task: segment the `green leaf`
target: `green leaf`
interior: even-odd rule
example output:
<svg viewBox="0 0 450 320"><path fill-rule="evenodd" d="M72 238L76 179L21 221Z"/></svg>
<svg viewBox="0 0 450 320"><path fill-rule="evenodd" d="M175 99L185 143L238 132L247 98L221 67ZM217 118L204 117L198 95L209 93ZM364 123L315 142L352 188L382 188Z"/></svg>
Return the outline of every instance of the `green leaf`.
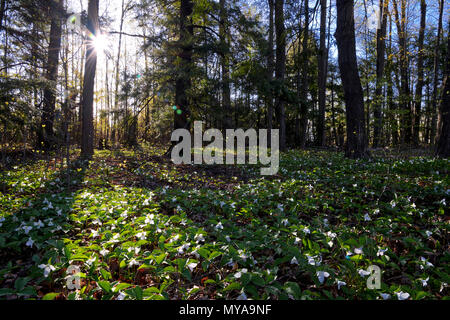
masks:
<svg viewBox="0 0 450 320"><path fill-rule="evenodd" d="M296 299L300 299L301 294L301 290L298 284L294 282L286 282L284 285L284 289L286 293L291 295Z"/></svg>
<svg viewBox="0 0 450 320"><path fill-rule="evenodd" d="M30 279L27 277L23 277L25 278L20 278L16 279L16 280L14 284L15 289L20 292L21 291L22 291Z"/></svg>
<svg viewBox="0 0 450 320"><path fill-rule="evenodd" d="M110 283L107 281L99 281L98 284L103 290L104 291L108 293L110 293L112 288Z"/></svg>
<svg viewBox="0 0 450 320"><path fill-rule="evenodd" d="M54 293L49 293L45 295L42 299L43 300L54 300L59 294L60 293L56 293L52 292Z"/></svg>
<svg viewBox="0 0 450 320"><path fill-rule="evenodd" d="M242 288L241 284L238 282L234 282L230 284L224 289L224 291L239 290Z"/></svg>
<svg viewBox="0 0 450 320"><path fill-rule="evenodd" d="M112 288L112 292L117 292L125 289L130 287L131 285L132 284L124 283L120 283L116 285Z"/></svg>

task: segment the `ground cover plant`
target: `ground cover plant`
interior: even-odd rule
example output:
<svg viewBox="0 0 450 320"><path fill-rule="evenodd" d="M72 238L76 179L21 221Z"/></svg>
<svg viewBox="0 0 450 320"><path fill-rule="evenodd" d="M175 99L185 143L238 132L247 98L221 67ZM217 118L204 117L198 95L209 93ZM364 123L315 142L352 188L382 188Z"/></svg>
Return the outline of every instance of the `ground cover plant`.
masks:
<svg viewBox="0 0 450 320"><path fill-rule="evenodd" d="M175 165L157 147L143 150L97 151L91 163L75 160L77 155L73 154L69 170L59 162L43 159L9 167L0 173L0 299L101 299L105 300L208 299L390 299L395 300L448 299L449 268L448 231L448 204L450 200L449 160L426 156L374 155L371 159L353 160L331 151L289 151L281 155L279 174L262 178L256 165L237 166ZM367 281L369 265L378 265L382 272L381 289L368 289ZM76 267L80 290L70 287L71 272Z"/></svg>

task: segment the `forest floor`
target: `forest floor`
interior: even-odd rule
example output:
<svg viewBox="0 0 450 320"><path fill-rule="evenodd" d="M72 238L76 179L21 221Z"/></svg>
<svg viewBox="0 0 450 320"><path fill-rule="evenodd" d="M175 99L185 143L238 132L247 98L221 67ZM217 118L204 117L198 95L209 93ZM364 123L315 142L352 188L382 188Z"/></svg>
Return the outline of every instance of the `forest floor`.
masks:
<svg viewBox="0 0 450 320"><path fill-rule="evenodd" d="M448 204L450 200L449 160L434 159L425 155L377 154L370 160L348 160L340 153L325 151L290 151L281 155L279 174L262 178L256 166L207 166L175 165L161 155L163 150L145 148L145 151L97 151L89 166L78 161L70 170L62 169L57 161L37 160L0 171L0 299L268 299L441 299L449 297L450 269ZM378 265L382 273L380 290L367 287L370 265ZM79 279L80 291L71 286L72 279Z"/></svg>

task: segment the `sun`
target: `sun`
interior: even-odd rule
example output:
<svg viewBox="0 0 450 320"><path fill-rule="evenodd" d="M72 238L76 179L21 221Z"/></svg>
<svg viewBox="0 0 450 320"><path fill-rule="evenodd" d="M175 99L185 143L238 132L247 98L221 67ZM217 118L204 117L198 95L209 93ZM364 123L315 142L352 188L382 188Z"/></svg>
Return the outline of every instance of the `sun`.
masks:
<svg viewBox="0 0 450 320"><path fill-rule="evenodd" d="M93 43L96 51L99 52L104 52L107 48L107 44L108 44L106 36L102 34L99 34L99 35L93 38Z"/></svg>

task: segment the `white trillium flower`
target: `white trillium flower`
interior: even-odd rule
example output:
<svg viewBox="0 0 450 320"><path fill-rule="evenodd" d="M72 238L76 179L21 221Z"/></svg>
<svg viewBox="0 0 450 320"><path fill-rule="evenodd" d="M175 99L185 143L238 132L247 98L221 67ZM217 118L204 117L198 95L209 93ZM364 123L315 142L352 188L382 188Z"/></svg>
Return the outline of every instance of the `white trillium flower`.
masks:
<svg viewBox="0 0 450 320"><path fill-rule="evenodd" d="M401 292L398 292L396 293L398 300L407 300L410 296L410 294L409 293L400 291Z"/></svg>
<svg viewBox="0 0 450 320"><path fill-rule="evenodd" d="M324 271L317 271L316 274L320 283L322 284L324 282L325 278L329 277L331 275L328 272Z"/></svg>
<svg viewBox="0 0 450 320"><path fill-rule="evenodd" d="M364 216L364 220L367 221L371 221L372 220L368 213L367 212Z"/></svg>
<svg viewBox="0 0 450 320"><path fill-rule="evenodd" d="M34 245L34 240L32 240L31 236L26 243L26 246L31 247Z"/></svg>
<svg viewBox="0 0 450 320"><path fill-rule="evenodd" d="M361 247L359 248L355 248L354 251L355 254L363 254L363 248Z"/></svg>
<svg viewBox="0 0 450 320"><path fill-rule="evenodd" d="M237 297L237 300L247 300L248 299L246 295L244 294L246 293L243 293Z"/></svg>
<svg viewBox="0 0 450 320"><path fill-rule="evenodd" d="M391 295L386 293L380 293L380 296L385 300L387 300L391 298Z"/></svg>
<svg viewBox="0 0 450 320"><path fill-rule="evenodd" d="M23 226L22 229L24 230L25 234L27 234L34 228L31 226Z"/></svg>
<svg viewBox="0 0 450 320"><path fill-rule="evenodd" d="M132 258L128 264L129 267L133 267L135 265L139 265L139 262L137 261L133 258L133 260Z"/></svg>
<svg viewBox="0 0 450 320"><path fill-rule="evenodd" d="M383 256L384 254L388 249L379 249L377 253L377 256Z"/></svg>
<svg viewBox="0 0 450 320"><path fill-rule="evenodd" d="M108 251L110 250L104 249L100 251L100 253L103 257L104 256L110 252Z"/></svg>
<svg viewBox="0 0 450 320"><path fill-rule="evenodd" d="M298 259L297 261L296 257L294 257L292 258L290 263L293 264L299 265L298 264Z"/></svg>
<svg viewBox="0 0 450 320"><path fill-rule="evenodd" d="M304 234L305 233L306 234L310 234L310 229L306 227L303 229Z"/></svg>
<svg viewBox="0 0 450 320"><path fill-rule="evenodd" d="M91 266L93 262L97 261L96 260L96 257L91 257L93 258L88 259L86 262L87 265Z"/></svg>
<svg viewBox="0 0 450 320"><path fill-rule="evenodd" d="M206 241L205 240L204 236L202 235L204 234L196 234L195 238L194 236L194 241L195 239L197 243L202 242Z"/></svg>
<svg viewBox="0 0 450 320"><path fill-rule="evenodd" d="M144 232L140 232L136 234L136 237L140 240L145 240L146 238L146 232L142 231Z"/></svg>
<svg viewBox="0 0 450 320"><path fill-rule="evenodd" d="M120 292L116 299L119 300L124 300L124 299L126 296L126 294L122 292Z"/></svg>
<svg viewBox="0 0 450 320"><path fill-rule="evenodd" d="M426 267L434 267L434 265L428 261L427 260L426 258L422 257L420 257L420 260L424 263ZM422 265L420 265L420 269L422 269L423 271L424 267L423 265Z"/></svg>
<svg viewBox="0 0 450 320"><path fill-rule="evenodd" d="M44 276L47 277L48 277L49 273L52 271L56 270L57 269L53 266L51 265L40 264L38 267L44 270Z"/></svg>
<svg viewBox="0 0 450 320"><path fill-rule="evenodd" d="M419 279L422 284L423 287L426 287L428 285L427 281L428 283L429 277L425 278L427 279Z"/></svg>
<svg viewBox="0 0 450 320"><path fill-rule="evenodd" d="M39 230L40 228L45 226L43 222L40 220L38 222L34 222L34 226L36 226Z"/></svg>
<svg viewBox="0 0 450 320"><path fill-rule="evenodd" d="M428 237L430 237L433 233L433 232L426 230L425 233L427 236Z"/></svg>
<svg viewBox="0 0 450 320"><path fill-rule="evenodd" d="M214 228L216 231L221 230L223 230L223 226L221 222L219 222Z"/></svg>
<svg viewBox="0 0 450 320"><path fill-rule="evenodd" d="M366 270L360 269L358 272L361 277L363 277L367 276L371 274L372 273Z"/></svg>
<svg viewBox="0 0 450 320"><path fill-rule="evenodd" d="M198 264L199 263L191 263L187 265L188 269L192 272L196 267Z"/></svg>
<svg viewBox="0 0 450 320"><path fill-rule="evenodd" d="M342 286L346 286L346 282L338 280L337 282L338 288L339 291L341 287Z"/></svg>

